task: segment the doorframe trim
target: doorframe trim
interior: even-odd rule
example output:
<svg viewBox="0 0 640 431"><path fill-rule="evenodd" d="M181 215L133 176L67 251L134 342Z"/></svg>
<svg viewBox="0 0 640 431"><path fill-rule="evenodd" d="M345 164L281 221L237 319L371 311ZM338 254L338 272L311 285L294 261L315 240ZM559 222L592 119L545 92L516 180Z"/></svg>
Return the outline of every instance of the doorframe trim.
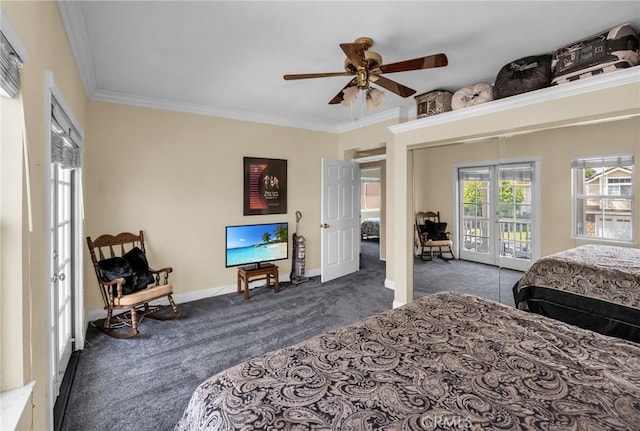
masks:
<svg viewBox="0 0 640 431"><path fill-rule="evenodd" d="M47 266L45 282L47 286L53 276L50 263L53 247L49 230L51 226L52 195L51 190L51 116L52 97L54 97L80 135L80 141L78 145L82 146L84 139L84 131L78 127L78 123L70 106L66 101L60 88L56 85L53 72L45 71L45 95L44 100L45 106L44 115L46 153L44 158L47 171L45 178L46 183L45 190L45 228L46 234ZM73 246L76 252L77 264L74 270L74 293L76 302L74 309L74 346L76 350L82 350L85 341L83 279L82 275L83 261L82 245L83 231L83 198L81 186L82 182L82 168L75 172L76 180L72 191L77 198L73 216L76 220L73 233L75 239ZM53 411L55 404L55 398L51 385L52 377L51 373L53 357L52 352L53 348L50 331L52 318L52 300L51 289L47 289L47 362L47 380L46 384L47 404L47 430L53 430Z"/></svg>

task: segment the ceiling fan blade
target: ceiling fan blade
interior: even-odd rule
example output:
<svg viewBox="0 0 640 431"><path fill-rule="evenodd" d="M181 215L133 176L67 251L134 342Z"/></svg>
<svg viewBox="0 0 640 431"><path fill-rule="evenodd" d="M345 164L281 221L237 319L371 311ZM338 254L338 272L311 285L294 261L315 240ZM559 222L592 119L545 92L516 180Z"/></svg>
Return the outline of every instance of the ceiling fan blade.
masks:
<svg viewBox="0 0 640 431"><path fill-rule="evenodd" d="M371 82L372 82L402 97L408 97L416 93L416 90L410 88L396 82L383 76L371 76Z"/></svg>
<svg viewBox="0 0 640 431"><path fill-rule="evenodd" d="M363 45L359 43L341 43L340 46L346 55L349 60L354 66L359 67L365 67L366 65L365 50Z"/></svg>
<svg viewBox="0 0 640 431"><path fill-rule="evenodd" d="M346 85L340 91L334 98L330 100L329 104L337 104L341 103L344 99L344 95L343 91L347 88L348 88L357 84L357 79L354 78Z"/></svg>
<svg viewBox="0 0 640 431"><path fill-rule="evenodd" d="M344 71L346 72L317 73L301 74L289 74L282 76L286 80L294 80L300 79L319 78L325 77L344 76L349 76L353 75L352 73Z"/></svg>
<svg viewBox="0 0 640 431"><path fill-rule="evenodd" d="M448 64L448 60L445 54L441 53L432 55L394 63L382 65L378 69L383 73L391 73L415 70L446 66Z"/></svg>

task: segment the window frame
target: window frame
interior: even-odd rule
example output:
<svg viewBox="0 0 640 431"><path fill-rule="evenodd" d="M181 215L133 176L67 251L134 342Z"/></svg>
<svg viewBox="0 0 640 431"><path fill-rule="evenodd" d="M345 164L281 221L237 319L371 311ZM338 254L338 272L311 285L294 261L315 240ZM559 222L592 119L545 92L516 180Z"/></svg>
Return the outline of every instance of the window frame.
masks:
<svg viewBox="0 0 640 431"><path fill-rule="evenodd" d="M624 153L595 156L577 157L572 159L571 171L572 179L572 237L577 240L613 243L632 244L635 240L634 222L635 218L634 204L635 200L634 191L634 166L635 162L634 153ZM630 234L628 238L619 238L607 236L604 224L607 220L619 220L622 217L628 217ZM594 176L600 176L598 194L589 194L590 187L585 183L578 183L584 180L584 171L587 167L602 170ZM598 201L599 214L595 214L594 226L595 230L594 235L589 235L586 225L587 221L586 201ZM608 177L606 173L617 169L630 170L628 178L624 177L625 181L611 183L610 180L618 177ZM621 214L608 206L610 201L627 202L628 214ZM611 194L613 184L618 190L618 194Z"/></svg>

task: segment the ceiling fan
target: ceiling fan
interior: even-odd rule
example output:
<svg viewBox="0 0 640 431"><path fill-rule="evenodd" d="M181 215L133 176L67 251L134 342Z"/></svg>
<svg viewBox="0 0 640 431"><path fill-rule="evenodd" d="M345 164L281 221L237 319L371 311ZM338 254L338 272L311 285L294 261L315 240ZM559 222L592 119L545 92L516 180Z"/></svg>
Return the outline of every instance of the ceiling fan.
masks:
<svg viewBox="0 0 640 431"><path fill-rule="evenodd" d="M370 87L371 82L390 91L402 97L408 97L414 94L415 90L382 76L383 73L392 73L446 66L448 62L446 55L441 53L384 65L381 55L368 49L373 45L373 39L366 37L357 38L353 43L341 43L340 46L346 55L344 66L345 72L340 72L297 74L284 75L284 80L292 80L341 76L354 76L340 92L330 100L328 104L336 104L341 103L347 106L355 99L359 91L364 90L370 108L379 106L385 93Z"/></svg>

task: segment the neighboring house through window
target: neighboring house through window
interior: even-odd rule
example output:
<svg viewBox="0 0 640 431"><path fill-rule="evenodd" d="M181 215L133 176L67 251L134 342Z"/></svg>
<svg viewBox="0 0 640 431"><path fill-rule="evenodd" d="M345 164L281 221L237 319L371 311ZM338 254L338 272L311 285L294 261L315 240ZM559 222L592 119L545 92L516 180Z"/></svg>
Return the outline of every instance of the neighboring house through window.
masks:
<svg viewBox="0 0 640 431"><path fill-rule="evenodd" d="M596 239L629 242L633 242L633 172L634 158L633 154L623 154L606 156L580 158L572 160L572 167L574 182L574 209L575 221L574 234L576 238Z"/></svg>

